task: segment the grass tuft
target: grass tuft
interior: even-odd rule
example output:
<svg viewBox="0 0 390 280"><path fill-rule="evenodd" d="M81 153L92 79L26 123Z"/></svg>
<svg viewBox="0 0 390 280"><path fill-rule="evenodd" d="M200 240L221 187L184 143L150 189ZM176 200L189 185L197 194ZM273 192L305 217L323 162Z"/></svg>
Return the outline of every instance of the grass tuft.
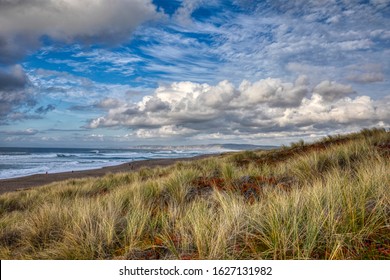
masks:
<svg viewBox="0 0 390 280"><path fill-rule="evenodd" d="M110 174L102 178L90 178L60 182L29 190L0 195L0 259L390 259L390 133L382 129L367 129L353 134L330 136L313 143L300 142L274 150L233 153L191 162L183 162L169 167L152 169L144 168L130 173Z"/></svg>

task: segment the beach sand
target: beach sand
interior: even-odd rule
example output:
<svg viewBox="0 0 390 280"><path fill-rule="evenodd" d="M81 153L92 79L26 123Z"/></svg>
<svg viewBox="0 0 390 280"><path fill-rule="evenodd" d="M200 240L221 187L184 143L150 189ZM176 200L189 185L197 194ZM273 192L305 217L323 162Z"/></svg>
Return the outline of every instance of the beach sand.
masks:
<svg viewBox="0 0 390 280"><path fill-rule="evenodd" d="M215 154L210 154L206 155L202 155L190 158L155 159L136 161L115 166L105 167L97 169L80 171L66 172L47 174L38 174L22 177L7 179L0 179L0 194L14 191L23 190L39 186L42 186L51 183L71 179L90 177L101 177L110 173L131 172L139 169L142 167L146 167L153 168L159 166L168 166L180 161L190 161L215 156Z"/></svg>

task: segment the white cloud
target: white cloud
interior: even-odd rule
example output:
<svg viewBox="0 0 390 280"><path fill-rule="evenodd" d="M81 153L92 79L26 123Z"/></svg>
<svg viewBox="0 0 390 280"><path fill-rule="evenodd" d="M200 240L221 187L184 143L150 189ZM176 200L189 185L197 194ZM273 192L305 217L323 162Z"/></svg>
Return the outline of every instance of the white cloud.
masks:
<svg viewBox="0 0 390 280"><path fill-rule="evenodd" d="M236 106L242 106L242 104L254 105L264 103L271 107L283 107L296 106L301 103L302 99L306 95L308 90L306 82L304 77L299 77L295 85L290 83L282 83L282 81L278 79L274 79L270 78L258 81L252 84L247 81L242 82L239 88L241 93L241 97L237 101Z"/></svg>
<svg viewBox="0 0 390 280"><path fill-rule="evenodd" d="M108 107L110 102L112 103L114 98L123 97L127 91L133 88L128 85L112 84L101 83L95 82L90 79L65 72L41 69L35 69L28 72L28 77L36 92L48 98L77 105L86 106L90 106L95 105L95 107L103 108Z"/></svg>
<svg viewBox="0 0 390 280"><path fill-rule="evenodd" d="M252 83L244 80L238 88L228 81L223 81L215 85L182 82L174 83L156 88L154 95L144 97L139 103L123 103L117 107L108 109L107 115L96 118L86 126L90 128L113 127L123 127L133 130L132 135L142 138L173 137L187 137L201 134L203 139L212 139L212 135L223 135L228 139L235 136L251 137L262 133L300 130L310 127L314 136L316 131L313 127L321 127L321 129L334 129L344 125L353 125L357 126L374 125L380 122L390 125L390 115L386 109L390 104L390 100L386 99L375 101L367 96L350 97L354 92L351 86L341 84L331 81L323 81L310 90L306 77L299 77L294 84L283 82L279 79L268 78Z"/></svg>
<svg viewBox="0 0 390 280"><path fill-rule="evenodd" d="M357 40L345 41L338 43L339 46L341 50L346 51L360 50L369 49L373 44L373 42L371 40L367 39L360 39L362 40Z"/></svg>
<svg viewBox="0 0 390 280"><path fill-rule="evenodd" d="M283 117L278 120L281 125L286 126L291 124L299 126L304 125L310 125L326 127L330 128L340 126L355 124L363 128L366 125L376 125L379 121L383 121L389 125L390 120L388 115L384 114L383 109L390 105L388 101L383 100L381 105L377 104L369 96L358 96L354 99L350 98L343 98L331 103L327 102L318 94L314 93L310 99L305 99L300 107L296 108L291 108L286 110Z"/></svg>
<svg viewBox="0 0 390 280"><path fill-rule="evenodd" d="M372 37L377 38L384 40L389 40L390 38L390 30L381 29L378 29L371 31L370 34Z"/></svg>
<svg viewBox="0 0 390 280"><path fill-rule="evenodd" d="M194 23L192 17L192 13L201 7L212 6L217 6L221 4L219 0L181 0L181 6L176 10L174 16L173 14L174 20L183 25L189 25Z"/></svg>
<svg viewBox="0 0 390 280"><path fill-rule="evenodd" d="M79 72L91 71L103 71L107 73L115 73L119 74L123 76L129 76L134 75L135 69L134 63L135 64L144 60L142 58L132 53L131 49L127 48L124 48L119 51L112 51L104 49L95 49L91 51L86 51L81 50L76 52L72 57L86 59L86 61L81 62L58 60L57 63L60 64L64 63L72 67ZM83 67L87 69L83 70Z"/></svg>

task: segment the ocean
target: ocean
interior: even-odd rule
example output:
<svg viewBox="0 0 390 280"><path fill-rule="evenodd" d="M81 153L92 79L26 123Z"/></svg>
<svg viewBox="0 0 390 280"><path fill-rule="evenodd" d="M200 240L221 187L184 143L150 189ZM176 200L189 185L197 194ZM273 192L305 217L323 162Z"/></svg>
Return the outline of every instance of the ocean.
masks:
<svg viewBox="0 0 390 280"><path fill-rule="evenodd" d="M139 149L81 149L59 148L0 148L0 179L14 178L36 174L53 173L94 169L109 166L117 165L128 162L150 159L177 158L185 158L192 157L203 154L208 154L221 152L221 150L205 149L192 150L188 149L179 150Z"/></svg>

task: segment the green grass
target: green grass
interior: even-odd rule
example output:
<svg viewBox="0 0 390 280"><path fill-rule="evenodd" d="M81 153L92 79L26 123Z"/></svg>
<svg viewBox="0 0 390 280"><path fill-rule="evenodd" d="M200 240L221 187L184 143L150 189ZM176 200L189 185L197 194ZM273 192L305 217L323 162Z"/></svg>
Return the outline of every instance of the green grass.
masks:
<svg viewBox="0 0 390 280"><path fill-rule="evenodd" d="M365 129L359 133L331 136L310 144L302 142L276 150L242 152L190 162L182 162L165 168L145 169L129 173L107 175L103 178L89 178L60 182L29 190L0 195L0 259L390 259L390 133L380 129Z"/></svg>

